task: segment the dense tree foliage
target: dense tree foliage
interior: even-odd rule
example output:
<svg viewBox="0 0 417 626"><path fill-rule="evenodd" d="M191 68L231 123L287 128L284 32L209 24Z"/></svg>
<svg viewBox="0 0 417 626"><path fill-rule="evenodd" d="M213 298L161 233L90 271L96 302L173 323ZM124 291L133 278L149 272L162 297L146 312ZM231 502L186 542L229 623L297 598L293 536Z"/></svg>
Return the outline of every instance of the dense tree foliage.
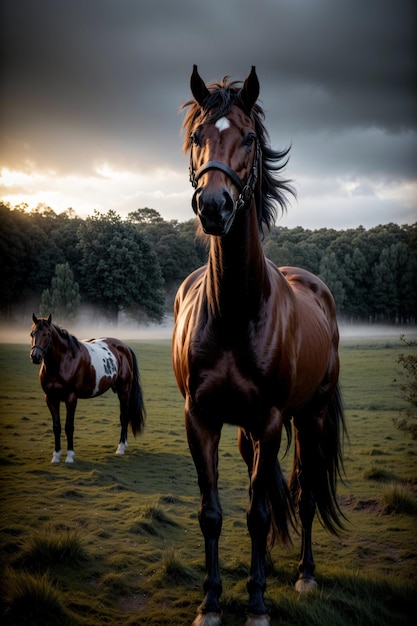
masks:
<svg viewBox="0 0 417 626"><path fill-rule="evenodd" d="M28 213L25 207L0 206L1 317L12 319L20 305L28 300L39 310L42 293L48 290L50 298L57 279L57 266L66 264L79 288L81 302L95 305L113 319L122 311L160 321L165 311L171 311L173 295L183 278L207 260L207 243L196 235L196 220L186 222L166 221L154 209L146 208L135 210L124 220L113 210L104 215L97 212L83 221L72 209L58 215L48 207L42 206ZM307 269L320 276L331 289L337 302L339 317L349 321L416 323L417 267L417 223L412 225L386 224L367 230L362 227L346 230L321 229L312 231L301 228L274 227L264 240L265 253L277 266L294 265Z"/></svg>
<svg viewBox="0 0 417 626"><path fill-rule="evenodd" d="M82 262L80 266L80 282L85 299L90 303L97 305L111 318L116 320L119 312L126 309L133 314L135 310L144 312L152 319L161 321L164 311L163 280L159 262L154 248L148 237L138 228L130 223L122 222L121 218L113 211L109 211L107 215L96 213L84 221L78 229L78 248L81 253Z"/></svg>
<svg viewBox="0 0 417 626"><path fill-rule="evenodd" d="M61 264L57 264L55 268L55 274L51 282L51 289L46 289L42 292L39 310L40 315L47 316L53 310L55 321L63 322L74 319L77 313L80 302L79 285L74 279L74 276L68 262Z"/></svg>

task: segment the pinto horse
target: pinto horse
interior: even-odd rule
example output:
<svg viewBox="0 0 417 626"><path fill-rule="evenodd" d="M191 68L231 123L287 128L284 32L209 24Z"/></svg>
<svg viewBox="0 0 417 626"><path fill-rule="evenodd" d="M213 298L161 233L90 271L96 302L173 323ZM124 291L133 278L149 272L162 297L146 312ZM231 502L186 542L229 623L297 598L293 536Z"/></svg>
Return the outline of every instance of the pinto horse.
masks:
<svg viewBox="0 0 417 626"><path fill-rule="evenodd" d="M190 180L195 190L191 204L210 243L208 263L188 276L179 289L174 306L175 319L172 349L173 368L180 391L185 399L185 424L190 451L195 464L200 492L199 522L205 541L206 573L204 583L205 596L193 625L216 626L221 623L219 598L222 590L218 559L218 544L222 523L222 512L218 492L218 449L223 423L237 425L239 450L248 467L250 482L247 522L252 546L251 564L247 586L249 597L247 626L263 626L270 622L263 596L266 586L265 563L269 536L286 541L297 517L301 524L301 551L296 588L301 593L315 588L311 525L317 508L322 524L334 534L344 525L336 497L336 482L343 469L342 441L345 425L339 384L338 331L334 299L322 280L305 270L292 267L278 268L263 255L262 232L274 224L278 206L284 211L291 185L280 177L289 151L272 151L258 101L259 83L254 66L243 84L226 80L207 87L194 65L191 80L192 100L186 103L184 152L190 151ZM294 432L295 445L293 468L288 487L277 459L283 426L290 442Z"/></svg>
<svg viewBox="0 0 417 626"><path fill-rule="evenodd" d="M73 463L74 459L73 437L75 412L78 398L92 398L103 394L111 388L118 395L120 406L121 435L116 454L123 455L127 444L127 434L129 421L134 436L143 430L145 419L145 410L136 357L133 351L125 344L116 338L105 338L81 341L51 321L51 315L47 318L37 318L33 313L32 318L30 358L34 364L42 364L39 375L46 402L52 417L55 447L51 463L59 464L61 455L61 442L60 403L64 402L66 406L66 416L65 431L67 439L67 452L66 463Z"/></svg>

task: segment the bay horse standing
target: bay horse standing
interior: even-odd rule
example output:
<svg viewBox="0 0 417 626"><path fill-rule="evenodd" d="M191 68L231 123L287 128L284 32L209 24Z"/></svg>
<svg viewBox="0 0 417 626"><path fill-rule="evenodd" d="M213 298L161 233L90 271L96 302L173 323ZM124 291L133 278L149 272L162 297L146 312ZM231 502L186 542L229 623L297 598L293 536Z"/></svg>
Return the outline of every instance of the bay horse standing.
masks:
<svg viewBox="0 0 417 626"><path fill-rule="evenodd" d="M120 406L121 435L116 454L120 455L124 454L127 443L128 424L130 423L134 436L143 431L145 420L145 410L136 356L130 347L114 337L79 341L75 336L51 322L51 315L47 318L37 318L33 313L32 318L30 358L34 364L42 364L39 374L47 405L52 417L55 447L51 463L56 464L60 462L61 452L61 440L60 403L64 402L66 406L66 416L65 431L67 439L67 450L66 463L73 463L74 459L73 435L74 431L74 418L78 398L91 398L101 395L111 389L118 395Z"/></svg>
<svg viewBox="0 0 417 626"><path fill-rule="evenodd" d="M201 496L199 520L205 543L206 571L204 586L205 596L193 625L216 626L221 623L219 598L222 590L218 559L218 543L222 525L222 512L218 492L218 448L223 423L238 425L239 450L248 468L250 480L250 498L247 513L247 523L252 545L251 565L247 585L249 596L247 626L264 626L270 622L263 596L266 586L265 564L268 535L288 541L295 510L301 523L301 551L296 588L301 593L315 588L312 542L312 523L317 507L322 524L335 534L343 525L336 497L336 481L343 468L342 437L345 428L339 383L338 330L334 300L329 290L319 278L304 270L292 267L278 268L263 255L261 231L274 225L278 206L285 210L287 193L292 191L290 184L279 177L289 151L273 151L263 124L264 114L258 103L259 83L254 66L243 84L227 81L207 87L194 66L191 78L192 100L182 105L188 108L183 125L185 132L184 151L190 151L190 179L195 190L191 204L210 243L208 263L187 277L177 293L174 308L175 319L172 350L173 367L179 388L185 399L185 422L189 446L196 468ZM293 468L288 487L277 460L283 426L290 440L294 430L295 447Z"/></svg>

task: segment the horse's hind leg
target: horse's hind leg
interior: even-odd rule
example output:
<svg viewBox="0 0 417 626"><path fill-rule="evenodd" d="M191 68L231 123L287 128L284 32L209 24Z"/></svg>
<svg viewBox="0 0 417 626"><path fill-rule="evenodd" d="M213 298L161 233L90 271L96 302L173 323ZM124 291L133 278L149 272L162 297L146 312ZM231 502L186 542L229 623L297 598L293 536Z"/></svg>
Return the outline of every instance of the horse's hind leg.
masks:
<svg viewBox="0 0 417 626"><path fill-rule="evenodd" d="M314 476L318 476L317 467L321 462L319 448L319 434L311 416L310 421L307 428L303 423L303 429L298 429L295 425L295 457L290 489L294 500L298 506L298 510L301 526L301 553L298 568L298 579L294 588L301 593L305 593L315 590L317 586L314 577L315 566L312 547L312 526L316 510L316 502L314 492Z"/></svg>
<svg viewBox="0 0 417 626"><path fill-rule="evenodd" d="M128 444L127 437L129 420L128 405L128 396L120 390L117 391L120 405L120 419L121 431L119 443L115 455L124 455L126 448Z"/></svg>

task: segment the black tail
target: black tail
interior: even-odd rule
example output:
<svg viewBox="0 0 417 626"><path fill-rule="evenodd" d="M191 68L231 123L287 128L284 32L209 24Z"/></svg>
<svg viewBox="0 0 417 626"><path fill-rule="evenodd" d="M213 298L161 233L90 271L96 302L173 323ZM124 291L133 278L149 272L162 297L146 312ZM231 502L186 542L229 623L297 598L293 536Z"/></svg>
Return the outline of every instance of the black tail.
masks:
<svg viewBox="0 0 417 626"><path fill-rule="evenodd" d="M343 452L343 440L346 433L346 429L340 385L338 384L328 405L323 431L319 437L314 433L299 434L304 440L304 448L302 461L297 455L297 445L295 451L293 471L290 481L290 490L294 503L298 502L302 483L310 489L317 505L320 519L324 527L337 536L339 530L345 528L341 518L346 519L338 504L336 494L337 480L344 477Z"/></svg>
<svg viewBox="0 0 417 626"><path fill-rule="evenodd" d="M132 384L131 392L129 397L128 416L134 437L142 432L145 424L146 412L144 404L142 389L140 383L139 371L136 357L134 352L130 349L133 363Z"/></svg>
<svg viewBox="0 0 417 626"><path fill-rule="evenodd" d="M295 528L295 515L290 492L285 479L282 473L278 460L276 460L273 474L270 478L270 482L268 486L268 493L271 515L271 533L270 538L272 547L278 538L284 544L291 541L290 532L290 527Z"/></svg>

